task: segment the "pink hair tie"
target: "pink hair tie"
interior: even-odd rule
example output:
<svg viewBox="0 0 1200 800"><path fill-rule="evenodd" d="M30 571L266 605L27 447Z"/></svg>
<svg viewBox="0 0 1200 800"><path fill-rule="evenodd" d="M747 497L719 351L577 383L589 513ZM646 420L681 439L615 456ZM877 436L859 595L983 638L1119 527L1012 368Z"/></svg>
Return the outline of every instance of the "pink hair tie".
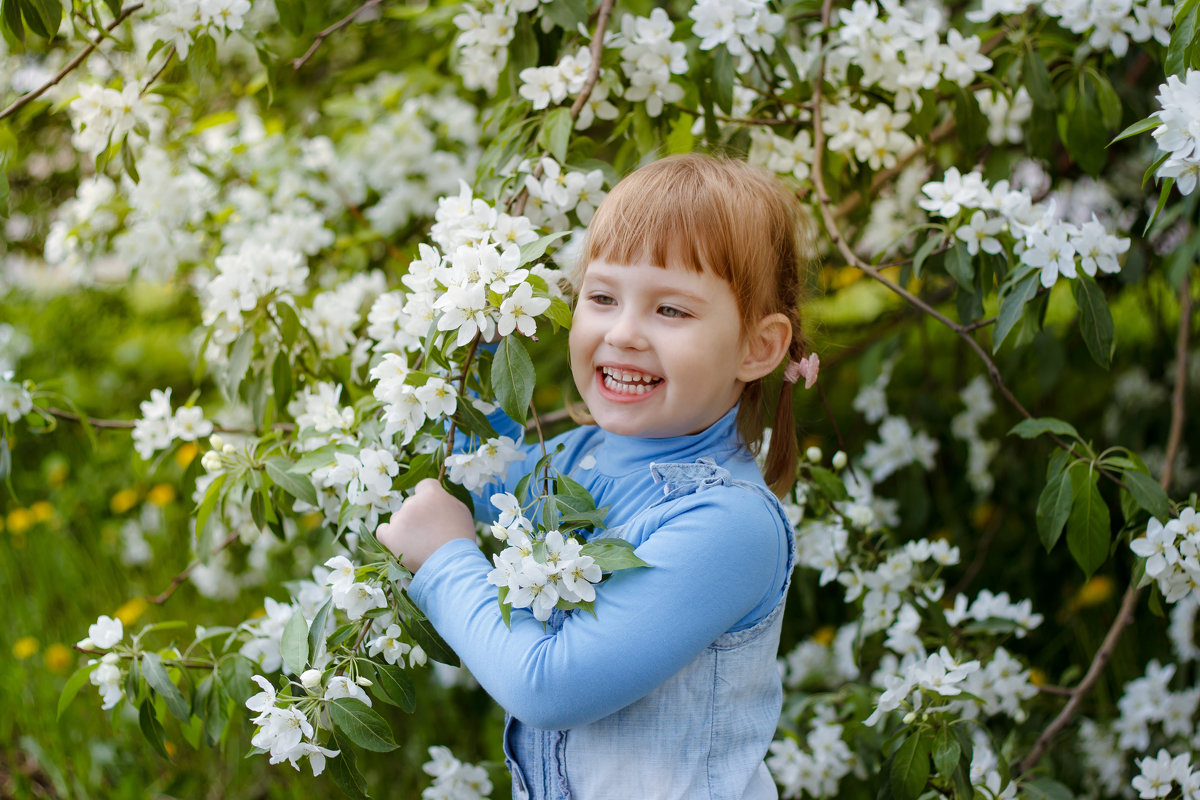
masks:
<svg viewBox="0 0 1200 800"><path fill-rule="evenodd" d="M784 369L783 378L784 382L792 384L798 383L800 378L804 377L804 389L811 388L817 380L819 369L819 359L816 353L812 353L799 360L790 360Z"/></svg>

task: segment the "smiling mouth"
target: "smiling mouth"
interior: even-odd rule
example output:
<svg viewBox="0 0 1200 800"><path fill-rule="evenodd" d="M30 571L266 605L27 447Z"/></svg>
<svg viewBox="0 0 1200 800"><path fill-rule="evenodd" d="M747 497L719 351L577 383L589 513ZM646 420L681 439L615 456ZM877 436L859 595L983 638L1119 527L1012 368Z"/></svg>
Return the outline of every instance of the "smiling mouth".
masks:
<svg viewBox="0 0 1200 800"><path fill-rule="evenodd" d="M631 395L641 395L651 390L661 383L664 379L640 372L621 370L609 367L601 367L599 371L605 388L615 393Z"/></svg>

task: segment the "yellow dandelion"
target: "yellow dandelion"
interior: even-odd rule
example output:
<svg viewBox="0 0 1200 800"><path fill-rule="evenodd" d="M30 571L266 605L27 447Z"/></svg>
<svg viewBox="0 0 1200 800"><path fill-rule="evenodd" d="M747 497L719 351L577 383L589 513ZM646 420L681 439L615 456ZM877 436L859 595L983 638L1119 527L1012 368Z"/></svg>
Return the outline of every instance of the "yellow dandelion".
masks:
<svg viewBox="0 0 1200 800"><path fill-rule="evenodd" d="M981 503L973 508L971 513L972 523L974 527L978 529L987 527L992 520L996 512L996 507L990 503Z"/></svg>
<svg viewBox="0 0 1200 800"><path fill-rule="evenodd" d="M43 500L35 503L29 508L35 522L40 523L45 522L53 518L55 511L53 505L47 501Z"/></svg>
<svg viewBox="0 0 1200 800"><path fill-rule="evenodd" d="M1100 605L1112 598L1115 592L1115 586L1111 577L1104 575L1096 575L1091 578L1080 588L1071 602L1072 609L1085 608Z"/></svg>
<svg viewBox="0 0 1200 800"><path fill-rule="evenodd" d="M1035 667L1030 669L1030 683L1035 686L1042 686L1047 684L1046 675L1042 670Z"/></svg>
<svg viewBox="0 0 1200 800"><path fill-rule="evenodd" d="M174 458L177 464L182 468L186 468L196 456L199 448L195 442L184 442L175 453Z"/></svg>
<svg viewBox="0 0 1200 800"><path fill-rule="evenodd" d="M129 600L117 609L114 614L125 625L130 625L142 616L148 607L147 602L144 598L138 596Z"/></svg>
<svg viewBox="0 0 1200 800"><path fill-rule="evenodd" d="M9 512L7 519L7 526L10 531L15 537L25 532L33 525L34 521L32 513L28 509L22 508L17 508Z"/></svg>
<svg viewBox="0 0 1200 800"><path fill-rule="evenodd" d="M27 659L37 653L39 646L37 639L31 636L25 636L17 640L14 644L12 650L13 655L16 659L21 660Z"/></svg>
<svg viewBox="0 0 1200 800"><path fill-rule="evenodd" d="M66 672L75 662L75 656L72 650L64 644L58 643L54 643L47 648L44 656L46 668L51 672L59 674Z"/></svg>
<svg viewBox="0 0 1200 800"><path fill-rule="evenodd" d="M154 486L147 494L147 500L154 505L161 507L165 506L172 502L176 496L176 490L171 486L165 483Z"/></svg>
<svg viewBox="0 0 1200 800"><path fill-rule="evenodd" d="M836 636L836 628L830 625L826 625L819 628L812 636L813 641L821 645L826 646L832 644Z"/></svg>
<svg viewBox="0 0 1200 800"><path fill-rule="evenodd" d="M122 514L128 511L138 503L138 495L137 491L131 488L119 490L111 499L110 504L111 511L115 514Z"/></svg>

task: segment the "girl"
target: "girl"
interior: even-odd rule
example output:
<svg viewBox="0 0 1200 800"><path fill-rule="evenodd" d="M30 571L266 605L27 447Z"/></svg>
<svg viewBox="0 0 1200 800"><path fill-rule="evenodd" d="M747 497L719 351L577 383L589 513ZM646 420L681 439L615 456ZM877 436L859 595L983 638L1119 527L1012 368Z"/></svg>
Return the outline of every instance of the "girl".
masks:
<svg viewBox="0 0 1200 800"><path fill-rule="evenodd" d="M771 488L784 494L794 481L797 457L789 394L803 353L798 316L801 264L808 259L795 200L774 178L738 161L690 155L665 159L638 170L619 183L599 207L588 230L569 345L573 377L595 425L585 425L548 443L563 446L554 467L583 484L608 511L606 535L625 538L651 567L614 572L597 593L596 614L554 612L546 628L526 610L514 610L507 629L487 577L493 565L477 546L471 512L432 480L425 481L376 535L414 574L409 594L484 687L507 711L504 748L516 798L775 798L776 790L763 762L781 710L782 693L776 660L781 619L794 553L791 529ZM761 381L789 356L764 477L754 458L763 434ZM514 465L508 485L532 469L542 450L533 445L526 463Z"/></svg>

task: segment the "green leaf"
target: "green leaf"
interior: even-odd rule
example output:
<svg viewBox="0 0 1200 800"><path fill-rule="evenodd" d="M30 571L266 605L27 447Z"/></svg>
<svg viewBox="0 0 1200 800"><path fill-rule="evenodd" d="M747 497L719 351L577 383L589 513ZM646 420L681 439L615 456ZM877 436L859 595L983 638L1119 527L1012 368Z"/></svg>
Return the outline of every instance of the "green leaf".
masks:
<svg viewBox="0 0 1200 800"><path fill-rule="evenodd" d="M561 298L553 297L550 304L545 314L552 322L560 328L569 330L570 329L573 316L570 307Z"/></svg>
<svg viewBox="0 0 1200 800"><path fill-rule="evenodd" d="M308 652L315 660L321 651L324 644L324 636L332 610L332 596L318 609L308 630Z"/></svg>
<svg viewBox="0 0 1200 800"><path fill-rule="evenodd" d="M201 559L206 559L210 553L212 523L215 518L212 514L222 496L222 490L229 473L223 472L212 481L208 488L196 514L196 530L198 538L197 553Z"/></svg>
<svg viewBox="0 0 1200 800"><path fill-rule="evenodd" d="M943 237L940 232L928 237L917 250L913 260L913 276L919 279L925 261L929 256L943 241Z"/></svg>
<svg viewBox="0 0 1200 800"><path fill-rule="evenodd" d="M1034 48L1030 48L1022 59L1022 74L1023 82L1034 104L1042 109L1055 110L1058 106L1058 98L1051 84L1049 74L1044 61Z"/></svg>
<svg viewBox="0 0 1200 800"><path fill-rule="evenodd" d="M1140 471L1128 470L1123 473L1123 481L1137 505L1161 521L1170 516L1170 502L1168 496L1162 486L1149 475Z"/></svg>
<svg viewBox="0 0 1200 800"><path fill-rule="evenodd" d="M277 0L275 5L280 23L285 30L294 37L302 34L304 29L305 5L304 0Z"/></svg>
<svg viewBox="0 0 1200 800"><path fill-rule="evenodd" d="M287 457L274 457L265 462L266 471L272 480L292 496L312 506L320 505L315 489L308 478L288 470L294 464Z"/></svg>
<svg viewBox="0 0 1200 800"><path fill-rule="evenodd" d="M1081 332L1090 354L1097 363L1106 369L1110 366L1115 337L1114 324L1108 304L1103 292L1094 280L1084 275L1079 275L1073 285L1073 292L1080 315Z"/></svg>
<svg viewBox="0 0 1200 800"><path fill-rule="evenodd" d="M831 471L822 467L813 465L806 468L810 480L827 499L835 502L845 500L849 497L844 481Z"/></svg>
<svg viewBox="0 0 1200 800"><path fill-rule="evenodd" d="M1183 75L1189 66L1188 52L1191 48L1196 37L1200 5L1193 4L1181 14L1176 15L1175 22L1167 50L1165 65L1165 72L1167 76L1174 75Z"/></svg>
<svg viewBox="0 0 1200 800"><path fill-rule="evenodd" d="M666 154L673 154L690 153L694 149L695 141L695 136L692 130L695 117L687 113L680 113L671 126L670 132L666 138Z"/></svg>
<svg viewBox="0 0 1200 800"><path fill-rule="evenodd" d="M1036 512L1036 519L1038 534L1046 551L1050 552L1058 541L1071 511L1073 495L1073 488L1069 470L1064 470L1048 481L1039 497Z"/></svg>
<svg viewBox="0 0 1200 800"><path fill-rule="evenodd" d="M280 646L282 661L287 671L294 675L300 675L308 664L309 653L308 644L308 624L301 610L297 608L286 624L282 634Z"/></svg>
<svg viewBox="0 0 1200 800"><path fill-rule="evenodd" d="M170 712L181 721L186 722L190 715L189 705L178 688L171 680L158 653L148 652L143 655L141 662L142 673L150 687L163 698Z"/></svg>
<svg viewBox="0 0 1200 800"><path fill-rule="evenodd" d="M944 778L951 778L960 761L962 753L960 744L948 724L937 729L934 738L932 752L933 762L938 774Z"/></svg>
<svg viewBox="0 0 1200 800"><path fill-rule="evenodd" d="M456 405L456 409L453 418L460 429L476 437L482 441L490 438L494 438L498 435L493 426L468 397L460 397ZM400 475L402 481L408 476Z"/></svg>
<svg viewBox="0 0 1200 800"><path fill-rule="evenodd" d="M1102 498L1097 485L1099 473L1089 470L1072 470L1074 496L1067 524L1067 545L1074 559L1088 577L1106 560L1111 538L1109 510Z"/></svg>
<svg viewBox="0 0 1200 800"><path fill-rule="evenodd" d="M18 0L1 0L0 5L0 21L3 25L3 29L17 41L23 43L25 39L25 32Z"/></svg>
<svg viewBox="0 0 1200 800"><path fill-rule="evenodd" d="M452 666L459 666L461 662L457 656L415 604L408 598L406 593L398 587L393 596L402 616L401 625L431 659Z"/></svg>
<svg viewBox="0 0 1200 800"><path fill-rule="evenodd" d="M61 719L64 710L69 706L83 686L87 684L91 673L99 666L99 662L83 666L76 670L67 681L60 695L57 706L56 719Z"/></svg>
<svg viewBox="0 0 1200 800"><path fill-rule="evenodd" d="M334 725L354 744L372 752L390 752L398 746L395 741L391 729L383 718L360 700L346 697L332 700L329 705L329 715Z"/></svg>
<svg viewBox="0 0 1200 800"><path fill-rule="evenodd" d="M917 732L908 736L893 756L889 780L890 786L895 800L916 800L924 789L928 781L930 771L929 752L929 740Z"/></svg>
<svg viewBox="0 0 1200 800"><path fill-rule="evenodd" d="M1151 115L1127 127L1110 142L1110 146L1121 140L1150 131L1158 127L1161 123L1157 116Z"/></svg>
<svg viewBox="0 0 1200 800"><path fill-rule="evenodd" d="M1075 796L1071 790L1065 785L1045 776L1041 776L1030 780L1023 780L1020 785L1021 795L1030 800L1074 800Z"/></svg>
<svg viewBox="0 0 1200 800"><path fill-rule="evenodd" d="M408 713L412 713L415 708L415 693L412 683L402 668L396 665L375 663L376 679L375 687L381 690L375 694L380 699L403 710Z"/></svg>
<svg viewBox="0 0 1200 800"><path fill-rule="evenodd" d="M980 109L977 98L974 92L968 92L956 85L955 90L956 97L955 112L956 126L960 143L965 152L972 152L987 145L986 134L989 122Z"/></svg>
<svg viewBox="0 0 1200 800"><path fill-rule="evenodd" d="M1097 100L1104 126L1108 130L1116 129L1120 125L1122 113L1122 103L1108 78L1097 70L1088 70L1087 76L1097 91Z"/></svg>
<svg viewBox="0 0 1200 800"><path fill-rule="evenodd" d="M369 800L365 780L357 766L355 753L345 735L336 730L332 732L332 747L340 752L338 756L327 760L327 769L334 782L343 793L354 800Z"/></svg>
<svg viewBox="0 0 1200 800"><path fill-rule="evenodd" d="M732 113L733 104L734 62L726 47L719 46L713 50L712 67L712 77L713 97L718 107L727 115Z"/></svg>
<svg viewBox="0 0 1200 800"><path fill-rule="evenodd" d="M1015 325L1020 321L1026 305L1037 293L1039 285L1038 274L1036 269L1015 282L1001 301L999 312L993 332L993 354L997 352Z"/></svg>
<svg viewBox="0 0 1200 800"><path fill-rule="evenodd" d="M560 231L540 237L536 240L527 243L520 246L520 264L523 266L536 261L544 255L549 245L561 238L569 235L570 231Z"/></svg>
<svg viewBox="0 0 1200 800"><path fill-rule="evenodd" d="M286 352L281 349L277 354L274 360L272 370L272 385L276 410L282 417L286 412L287 406L291 398L293 386L291 364Z"/></svg>
<svg viewBox="0 0 1200 800"><path fill-rule="evenodd" d="M584 544L581 549L581 554L592 557L604 572L609 572L624 569L652 566L636 555L633 545L626 540L615 538L599 538Z"/></svg>
<svg viewBox="0 0 1200 800"><path fill-rule="evenodd" d="M1066 421L1050 417L1026 419L1014 426L1007 434L1016 435L1024 439L1032 439L1044 433L1050 433L1061 436L1065 436L1080 440L1081 438L1075 428Z"/></svg>
<svg viewBox="0 0 1200 800"><path fill-rule="evenodd" d="M1175 182L1175 178L1165 178L1162 183L1158 200L1155 208L1149 218L1143 231L1143 235L1146 235L1150 230L1154 222L1162 211L1166 204L1168 198Z"/></svg>
<svg viewBox="0 0 1200 800"><path fill-rule="evenodd" d="M246 374L252 357L256 339L253 327L248 327L239 336L231 349L228 363L222 382L227 398L232 400L236 398L238 389Z"/></svg>
<svg viewBox="0 0 1200 800"><path fill-rule="evenodd" d="M22 9L25 21L30 30L40 37L48 39L56 37L63 15L63 7L60 0L23 0Z"/></svg>
<svg viewBox="0 0 1200 800"><path fill-rule="evenodd" d="M588 18L588 13L585 0L556 0L555 2L545 3L541 6L542 13L560 27L572 34L576 33L579 25L586 25Z"/></svg>
<svg viewBox="0 0 1200 800"><path fill-rule="evenodd" d="M554 159L562 165L566 162L569 143L574 122L571 118L569 108L559 107L548 112L544 120L539 140Z"/></svg>
<svg viewBox="0 0 1200 800"><path fill-rule="evenodd" d="M1083 81L1083 86L1072 93L1074 102L1069 95L1067 112L1059 117L1060 132L1072 160L1091 176L1097 177L1107 162L1107 156L1104 135L1104 127L1096 122L1100 119L1100 112L1093 92L1087 83Z"/></svg>
<svg viewBox="0 0 1200 800"><path fill-rule="evenodd" d="M971 258L965 243L960 241L951 248L945 257L945 264L947 271L956 281L964 291L975 293L974 280L974 271Z"/></svg>
<svg viewBox="0 0 1200 800"><path fill-rule="evenodd" d="M154 750L164 758L170 760L169 754L165 747L163 727L156 716L152 699L148 697L139 705L139 725L143 734Z"/></svg>
<svg viewBox="0 0 1200 800"><path fill-rule="evenodd" d="M535 382L535 371L530 357L518 338L514 336L509 336L502 339L492 361L490 379L492 389L498 403L507 415L520 424L524 425Z"/></svg>

